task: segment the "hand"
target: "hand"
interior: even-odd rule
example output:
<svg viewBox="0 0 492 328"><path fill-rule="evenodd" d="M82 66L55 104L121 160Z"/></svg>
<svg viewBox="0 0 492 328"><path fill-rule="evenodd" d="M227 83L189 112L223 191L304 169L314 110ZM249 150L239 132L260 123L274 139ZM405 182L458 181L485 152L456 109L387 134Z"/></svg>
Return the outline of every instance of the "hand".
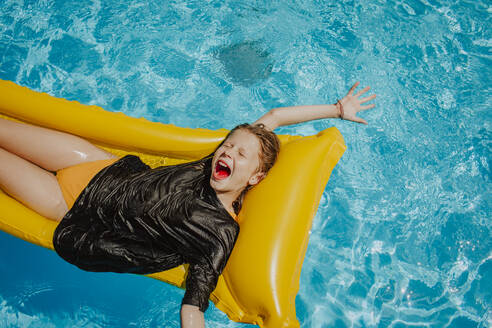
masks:
<svg viewBox="0 0 492 328"><path fill-rule="evenodd" d="M375 104L373 104L362 106L361 104L365 103L376 98L376 94L360 99L358 98L370 89L369 85L354 95L354 91L360 83L356 82L351 88L346 96L339 101L336 105L339 111L343 115L342 117L343 119L365 124L369 124L365 120L355 115L362 110L366 110L375 107ZM340 110L340 105L341 103L342 110Z"/></svg>

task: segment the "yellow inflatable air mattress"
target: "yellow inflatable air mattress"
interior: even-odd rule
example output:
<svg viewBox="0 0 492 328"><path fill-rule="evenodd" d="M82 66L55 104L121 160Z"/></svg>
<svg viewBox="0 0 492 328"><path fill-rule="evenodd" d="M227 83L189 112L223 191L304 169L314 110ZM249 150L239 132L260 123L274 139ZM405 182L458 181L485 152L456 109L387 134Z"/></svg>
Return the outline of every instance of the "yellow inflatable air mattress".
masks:
<svg viewBox="0 0 492 328"><path fill-rule="evenodd" d="M278 160L265 179L248 193L238 217L240 233L234 249L211 297L217 308L226 313L231 320L272 328L287 327L300 327L295 312L295 298L299 288L300 273L308 242L310 229L321 197L332 170L346 149L343 138L338 130L333 127L307 137L280 135L281 149ZM152 167L173 164L198 159L211 153L229 131L223 129L215 130L183 128L130 117L122 113L109 112L95 106L89 106L36 92L7 81L0 81L0 113L1 117L46 127L78 135L119 156L135 154ZM52 236L57 223L41 216L0 191L0 229L34 244L53 249ZM149 276L169 283L184 288L187 265Z"/></svg>

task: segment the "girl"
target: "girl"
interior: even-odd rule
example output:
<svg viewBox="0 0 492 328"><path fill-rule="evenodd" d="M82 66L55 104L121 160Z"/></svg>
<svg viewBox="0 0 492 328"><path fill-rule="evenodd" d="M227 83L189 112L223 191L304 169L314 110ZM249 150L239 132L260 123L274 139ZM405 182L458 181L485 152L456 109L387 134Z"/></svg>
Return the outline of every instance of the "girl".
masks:
<svg viewBox="0 0 492 328"><path fill-rule="evenodd" d="M151 169L136 156L130 155L118 158L78 137L57 131L0 119L0 187L8 194L45 217L59 221L53 237L54 248L62 258L84 270L122 272L147 274L166 270L189 262L185 296L182 301L181 314L181 327L204 327L204 315L210 294L215 288L218 278L225 266L238 236L239 226L235 219L247 191L262 180L275 162L281 145L273 131L276 127L324 118L340 118L366 124L368 123L355 115L360 111L373 108L374 104L361 106L377 96L359 98L370 89L367 87L355 94L356 82L346 96L333 105L298 106L273 109L252 124L241 124L233 129L212 154L194 162Z"/></svg>

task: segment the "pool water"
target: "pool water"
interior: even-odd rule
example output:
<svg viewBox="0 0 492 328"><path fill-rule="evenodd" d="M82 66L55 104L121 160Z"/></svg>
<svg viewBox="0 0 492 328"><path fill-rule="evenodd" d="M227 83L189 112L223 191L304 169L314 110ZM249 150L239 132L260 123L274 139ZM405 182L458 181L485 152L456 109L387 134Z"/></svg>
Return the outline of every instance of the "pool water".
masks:
<svg viewBox="0 0 492 328"><path fill-rule="evenodd" d="M492 247L491 146L492 6L489 1L400 0L358 1L146 1L4 0L0 2L0 78L57 96L156 121L194 128L231 128L243 122L252 122L273 107L309 104L335 103L357 79L378 95L376 108L359 114L370 123L366 126L333 118L278 128L276 133L308 135L335 125L344 136L348 148L330 178L314 220L296 301L297 315L302 327L492 327ZM179 327L179 310L183 291L158 281L134 275L84 272L63 261L54 252L32 245L0 231L0 327ZM245 327L249 325L232 322L212 305L205 315L208 327Z"/></svg>

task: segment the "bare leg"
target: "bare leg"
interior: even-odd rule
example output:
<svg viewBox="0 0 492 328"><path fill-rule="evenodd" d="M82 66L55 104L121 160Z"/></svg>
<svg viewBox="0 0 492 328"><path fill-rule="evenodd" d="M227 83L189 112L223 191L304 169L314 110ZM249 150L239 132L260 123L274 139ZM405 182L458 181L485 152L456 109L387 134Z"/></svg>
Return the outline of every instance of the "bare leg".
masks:
<svg viewBox="0 0 492 328"><path fill-rule="evenodd" d="M0 188L8 194L33 210L46 217L54 220L59 221L64 217L68 210L67 206L56 178L53 174L23 159L18 156L0 148Z"/></svg>
<svg viewBox="0 0 492 328"><path fill-rule="evenodd" d="M109 153L102 149L81 138L67 133L27 124L20 123L0 118L0 147L25 159L49 171L57 171L61 169L81 163L106 159L117 158L113 154Z"/></svg>

